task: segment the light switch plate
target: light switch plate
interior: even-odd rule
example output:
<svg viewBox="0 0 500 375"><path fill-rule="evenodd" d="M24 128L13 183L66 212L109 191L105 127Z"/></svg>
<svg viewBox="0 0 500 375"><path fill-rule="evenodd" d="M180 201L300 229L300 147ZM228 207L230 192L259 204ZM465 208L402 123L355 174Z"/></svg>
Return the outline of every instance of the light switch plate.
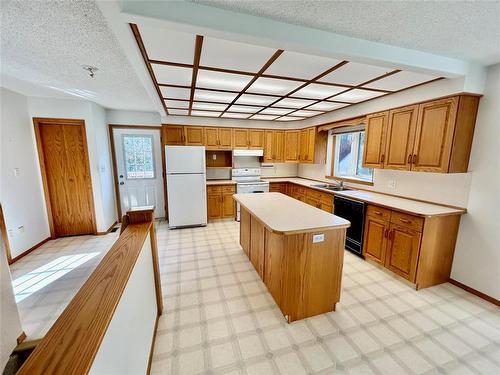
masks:
<svg viewBox="0 0 500 375"><path fill-rule="evenodd" d="M317 234L313 235L313 243L317 243L325 241L324 240L324 235L322 232L321 234Z"/></svg>

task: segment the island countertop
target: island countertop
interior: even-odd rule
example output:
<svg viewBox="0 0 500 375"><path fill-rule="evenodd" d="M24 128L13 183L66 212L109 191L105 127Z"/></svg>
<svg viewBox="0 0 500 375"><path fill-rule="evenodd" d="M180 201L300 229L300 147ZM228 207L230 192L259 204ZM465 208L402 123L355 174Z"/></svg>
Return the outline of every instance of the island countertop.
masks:
<svg viewBox="0 0 500 375"><path fill-rule="evenodd" d="M273 192L271 193L247 194L233 194L234 199L265 225L272 232L284 234L304 233L322 230L346 228L350 226L350 222L342 218L326 212L283 194Z"/></svg>

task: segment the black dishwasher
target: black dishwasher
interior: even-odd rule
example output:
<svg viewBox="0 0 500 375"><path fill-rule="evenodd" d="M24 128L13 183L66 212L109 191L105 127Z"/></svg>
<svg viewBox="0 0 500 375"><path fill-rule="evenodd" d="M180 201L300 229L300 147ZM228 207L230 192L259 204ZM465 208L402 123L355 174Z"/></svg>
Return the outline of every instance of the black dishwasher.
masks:
<svg viewBox="0 0 500 375"><path fill-rule="evenodd" d="M365 203L336 196L334 198L334 214L351 222L351 226L347 229L346 238L346 248L357 255L362 256L363 232L364 225Z"/></svg>

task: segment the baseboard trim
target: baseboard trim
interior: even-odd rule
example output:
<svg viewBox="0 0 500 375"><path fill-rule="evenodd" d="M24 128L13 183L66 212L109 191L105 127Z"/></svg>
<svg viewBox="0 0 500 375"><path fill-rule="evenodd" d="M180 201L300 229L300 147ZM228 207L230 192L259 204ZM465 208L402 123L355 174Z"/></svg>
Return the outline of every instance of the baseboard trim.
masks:
<svg viewBox="0 0 500 375"><path fill-rule="evenodd" d="M156 339L158 323L160 316L160 314L157 314L156 321L154 327L154 331L151 344L148 362L147 373L145 374L150 375L151 367L152 363L152 359L154 351L154 347Z"/></svg>
<svg viewBox="0 0 500 375"><path fill-rule="evenodd" d="M483 299L500 307L500 300L494 298L477 290L466 285L462 283L450 278L448 281L452 284L462 289Z"/></svg>
<svg viewBox="0 0 500 375"><path fill-rule="evenodd" d="M27 255L41 246L51 239L51 237L47 237L47 238L43 240L27 250L15 257L9 260L9 265L14 263L20 259Z"/></svg>
<svg viewBox="0 0 500 375"><path fill-rule="evenodd" d="M110 233L112 229L116 226L118 222L116 221L106 230L108 231L101 232L97 232L96 235L105 235Z"/></svg>
<svg viewBox="0 0 500 375"><path fill-rule="evenodd" d="M17 344L20 345L26 338L27 337L25 332L23 330L17 339Z"/></svg>

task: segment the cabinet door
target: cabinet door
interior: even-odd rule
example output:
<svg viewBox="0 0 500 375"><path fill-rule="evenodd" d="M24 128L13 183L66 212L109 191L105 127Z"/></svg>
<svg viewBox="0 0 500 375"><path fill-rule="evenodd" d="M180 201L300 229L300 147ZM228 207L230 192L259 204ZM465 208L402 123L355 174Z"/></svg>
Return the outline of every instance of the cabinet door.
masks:
<svg viewBox="0 0 500 375"><path fill-rule="evenodd" d="M410 106L389 111L389 121L387 129L385 155L384 168L400 170L410 170L411 165L414 141L417 119L418 106Z"/></svg>
<svg viewBox="0 0 500 375"><path fill-rule="evenodd" d="M388 114L388 112L382 112L366 116L366 128L365 145L363 157L363 166L373 168L382 168L385 156L384 152Z"/></svg>
<svg viewBox="0 0 500 375"><path fill-rule="evenodd" d="M232 139L232 133L233 133L232 129L228 128L218 128L218 133L219 149L230 150L231 150L233 146Z"/></svg>
<svg viewBox="0 0 500 375"><path fill-rule="evenodd" d="M285 139L284 136L285 132L283 131L274 131L274 161L277 162L284 162L284 143Z"/></svg>
<svg viewBox="0 0 500 375"><path fill-rule="evenodd" d="M308 137L309 134L307 129L305 129L300 131L300 135L299 148L300 148L299 155L299 160L302 164L303 163L307 161L307 153L309 144Z"/></svg>
<svg viewBox="0 0 500 375"><path fill-rule="evenodd" d="M305 203L306 203L314 207L318 207L318 203L319 203L316 199L309 197L306 196Z"/></svg>
<svg viewBox="0 0 500 375"><path fill-rule="evenodd" d="M232 192L230 193L224 193L222 196L222 217L227 218L236 216L235 215L235 203L233 198L233 194Z"/></svg>
<svg viewBox="0 0 500 375"><path fill-rule="evenodd" d="M188 145L203 145L204 143L203 131L203 127L198 127L188 126L186 127L185 128L185 144Z"/></svg>
<svg viewBox="0 0 500 375"><path fill-rule="evenodd" d="M326 204L324 203L320 203L320 207L317 207L329 213L333 213L333 205Z"/></svg>
<svg viewBox="0 0 500 375"><path fill-rule="evenodd" d="M416 128L415 143L413 150L412 164L412 170L416 171L439 172L447 172L451 153L458 103L458 97L455 97L422 104L419 107L418 119Z"/></svg>
<svg viewBox="0 0 500 375"><path fill-rule="evenodd" d="M249 148L252 149L263 149L264 147L264 130L249 130Z"/></svg>
<svg viewBox="0 0 500 375"><path fill-rule="evenodd" d="M247 149L249 144L248 135L248 130L244 129L234 129L233 134L233 142L234 148Z"/></svg>
<svg viewBox="0 0 500 375"><path fill-rule="evenodd" d="M299 131L285 131L284 154L284 158L286 162L298 162L299 158Z"/></svg>
<svg viewBox="0 0 500 375"><path fill-rule="evenodd" d="M270 130L266 130L265 133L264 157L264 161L267 162L273 162L274 160L274 131Z"/></svg>
<svg viewBox="0 0 500 375"><path fill-rule="evenodd" d="M316 131L316 127L308 129L308 137L307 141L308 143L305 161L309 163L314 163L315 151Z"/></svg>
<svg viewBox="0 0 500 375"><path fill-rule="evenodd" d="M417 259L420 246L421 233L415 231L395 224L390 224L389 239L385 264L385 266L389 269L401 276L405 278L411 282L415 282Z"/></svg>
<svg viewBox="0 0 500 375"><path fill-rule="evenodd" d="M206 148L209 149L218 149L219 145L218 133L218 129L216 128L205 128L204 131L204 136L205 140L204 143Z"/></svg>
<svg viewBox="0 0 500 375"><path fill-rule="evenodd" d="M221 202L222 198L221 194L210 194L208 195L207 196L207 203L208 219L216 219L221 218L222 214L222 206Z"/></svg>
<svg viewBox="0 0 500 375"><path fill-rule="evenodd" d="M367 216L365 222L364 240L363 249L363 255L368 258L380 264L384 264L385 260L387 244L387 238L389 230L389 223L386 221Z"/></svg>
<svg viewBox="0 0 500 375"><path fill-rule="evenodd" d="M251 215L250 247L250 258L251 262L259 275L260 275L261 279L264 279L264 275L265 243L265 229L264 225L257 220Z"/></svg>
<svg viewBox="0 0 500 375"><path fill-rule="evenodd" d="M184 143L184 127L182 126L177 126L163 125L162 128L162 136L163 144L166 145L183 145Z"/></svg>
<svg viewBox="0 0 500 375"><path fill-rule="evenodd" d="M250 258L250 242L251 220L251 216L247 210L241 207L240 216L240 244L246 255Z"/></svg>

